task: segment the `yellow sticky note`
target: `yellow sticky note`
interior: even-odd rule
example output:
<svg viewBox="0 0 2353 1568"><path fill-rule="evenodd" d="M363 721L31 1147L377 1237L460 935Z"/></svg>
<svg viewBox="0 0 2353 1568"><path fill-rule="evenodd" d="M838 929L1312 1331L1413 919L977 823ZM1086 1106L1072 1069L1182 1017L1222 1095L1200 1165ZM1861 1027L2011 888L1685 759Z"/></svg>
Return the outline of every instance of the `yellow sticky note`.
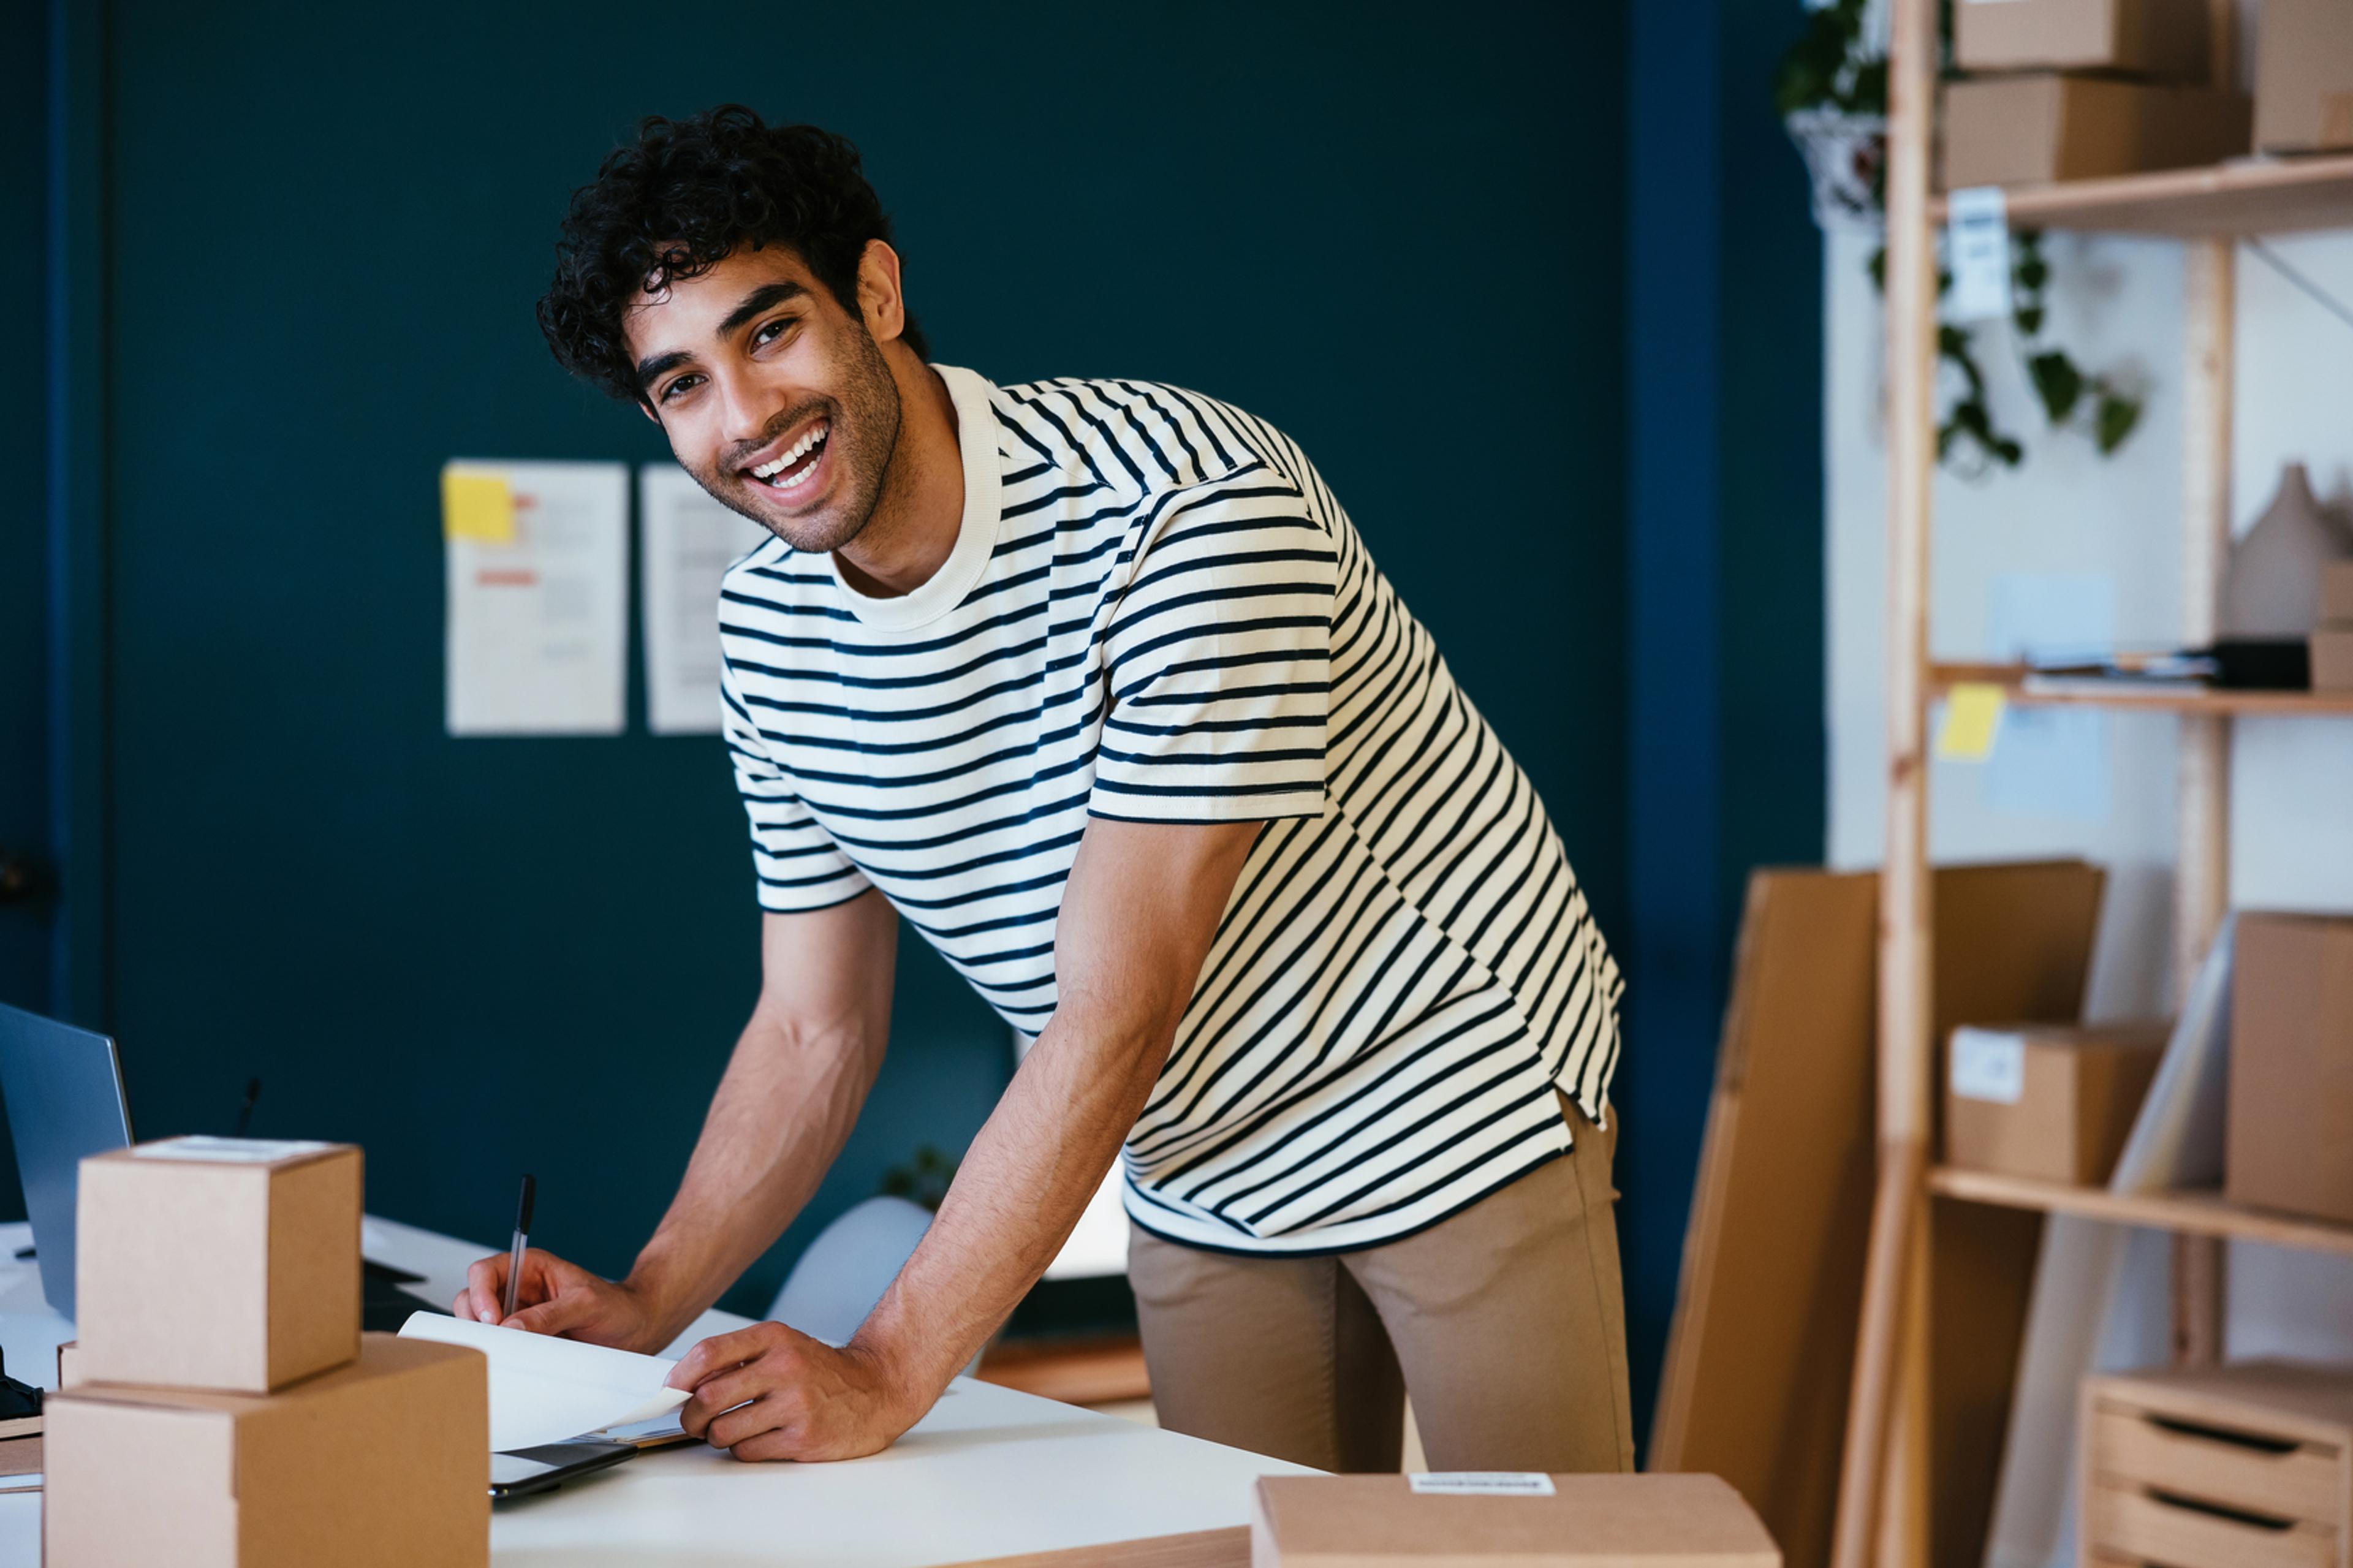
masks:
<svg viewBox="0 0 2353 1568"><path fill-rule="evenodd" d="M2005 707L2005 694L2001 686L1981 683L1961 683L1949 689L1944 718L1936 739L1936 754L1944 758L1977 762L1987 760L1992 751Z"/></svg>
<svg viewBox="0 0 2353 1568"><path fill-rule="evenodd" d="M497 544L512 543L515 537L514 500L508 481L501 476L455 472L445 469L442 478L445 537Z"/></svg>

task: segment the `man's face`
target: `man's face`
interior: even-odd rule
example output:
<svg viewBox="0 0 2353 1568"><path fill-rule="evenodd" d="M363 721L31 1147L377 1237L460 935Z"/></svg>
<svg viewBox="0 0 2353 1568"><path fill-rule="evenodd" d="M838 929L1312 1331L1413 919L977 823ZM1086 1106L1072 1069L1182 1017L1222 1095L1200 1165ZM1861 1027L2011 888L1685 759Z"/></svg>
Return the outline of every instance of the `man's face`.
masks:
<svg viewBox="0 0 2353 1568"><path fill-rule="evenodd" d="M627 313L625 331L644 395L680 462L714 499L769 529L799 551L833 551L855 538L871 518L897 439L901 411L897 387L879 346L861 320L847 312L789 247L733 253L708 271L646 295Z"/></svg>

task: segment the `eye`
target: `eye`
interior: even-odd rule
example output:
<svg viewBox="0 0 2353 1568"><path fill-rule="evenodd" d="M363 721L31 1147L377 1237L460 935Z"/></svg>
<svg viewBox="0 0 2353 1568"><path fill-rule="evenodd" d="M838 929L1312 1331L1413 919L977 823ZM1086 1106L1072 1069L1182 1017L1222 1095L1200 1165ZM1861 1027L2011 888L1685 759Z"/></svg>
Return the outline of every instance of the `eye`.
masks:
<svg viewBox="0 0 2353 1568"><path fill-rule="evenodd" d="M702 379L699 374L691 374L681 376L668 384L659 394L659 400L666 403L674 399L676 395L696 384Z"/></svg>
<svg viewBox="0 0 2353 1568"><path fill-rule="evenodd" d="M764 323L754 331L752 339L753 346L759 347L778 340L795 322L795 318L787 316Z"/></svg>

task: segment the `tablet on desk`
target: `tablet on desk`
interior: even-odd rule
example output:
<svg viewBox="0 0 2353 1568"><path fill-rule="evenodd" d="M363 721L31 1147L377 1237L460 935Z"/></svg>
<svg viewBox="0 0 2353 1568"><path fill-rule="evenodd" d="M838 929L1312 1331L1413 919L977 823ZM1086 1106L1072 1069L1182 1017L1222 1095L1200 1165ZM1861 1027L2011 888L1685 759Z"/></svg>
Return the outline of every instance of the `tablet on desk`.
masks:
<svg viewBox="0 0 2353 1568"><path fill-rule="evenodd" d="M618 1464L641 1451L634 1443L601 1439L585 1438L492 1454L489 1492L493 1502L553 1489L570 1480Z"/></svg>

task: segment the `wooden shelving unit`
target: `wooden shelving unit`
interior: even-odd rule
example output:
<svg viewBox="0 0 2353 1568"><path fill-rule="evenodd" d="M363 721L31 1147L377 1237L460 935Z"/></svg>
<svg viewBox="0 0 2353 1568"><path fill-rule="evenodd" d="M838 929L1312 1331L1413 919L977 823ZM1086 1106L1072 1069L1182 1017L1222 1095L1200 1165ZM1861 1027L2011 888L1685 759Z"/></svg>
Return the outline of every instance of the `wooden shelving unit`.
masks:
<svg viewBox="0 0 2353 1568"><path fill-rule="evenodd" d="M1948 1167L1932 1169L1926 1185L1936 1194L1973 1202L2091 1218L2117 1224L2168 1231L2176 1235L2255 1241L2280 1246L2353 1256L2353 1226L2335 1225L2235 1205L2216 1191L2178 1191L2155 1194L2125 1194Z"/></svg>
<svg viewBox="0 0 2353 1568"><path fill-rule="evenodd" d="M2072 1215L2172 1232L2176 1352L2188 1363L2216 1360L2221 1348L2222 1242L2234 1237L2353 1255L2353 1229L2242 1210L2212 1193L2119 1194L1935 1167L1932 1156L1931 931L1927 853L1928 704L1964 680L2001 684L2010 701L2171 713L2179 724L2174 973L2188 986L2227 907L2229 727L2239 717L2340 717L2353 712L2353 697L2304 693L2220 691L2038 680L2018 667L1931 663L1927 656L1932 479L1936 465L1937 323L1936 232L1945 204L1929 191L1938 58L1936 0L1892 0L1887 176L1888 660L1887 837L1880 885L1878 1172L1840 1492L1834 1560L1839 1568L1925 1564L1928 1533L1928 1204L1936 1197ZM2263 162L2010 190L2005 203L2012 227L2167 235L2185 241L2182 460L2183 647L2211 642L2231 530L2232 338L2237 239L2249 235L2353 226L2353 156ZM2236 79L2233 0L2209 0L2218 79Z"/></svg>

